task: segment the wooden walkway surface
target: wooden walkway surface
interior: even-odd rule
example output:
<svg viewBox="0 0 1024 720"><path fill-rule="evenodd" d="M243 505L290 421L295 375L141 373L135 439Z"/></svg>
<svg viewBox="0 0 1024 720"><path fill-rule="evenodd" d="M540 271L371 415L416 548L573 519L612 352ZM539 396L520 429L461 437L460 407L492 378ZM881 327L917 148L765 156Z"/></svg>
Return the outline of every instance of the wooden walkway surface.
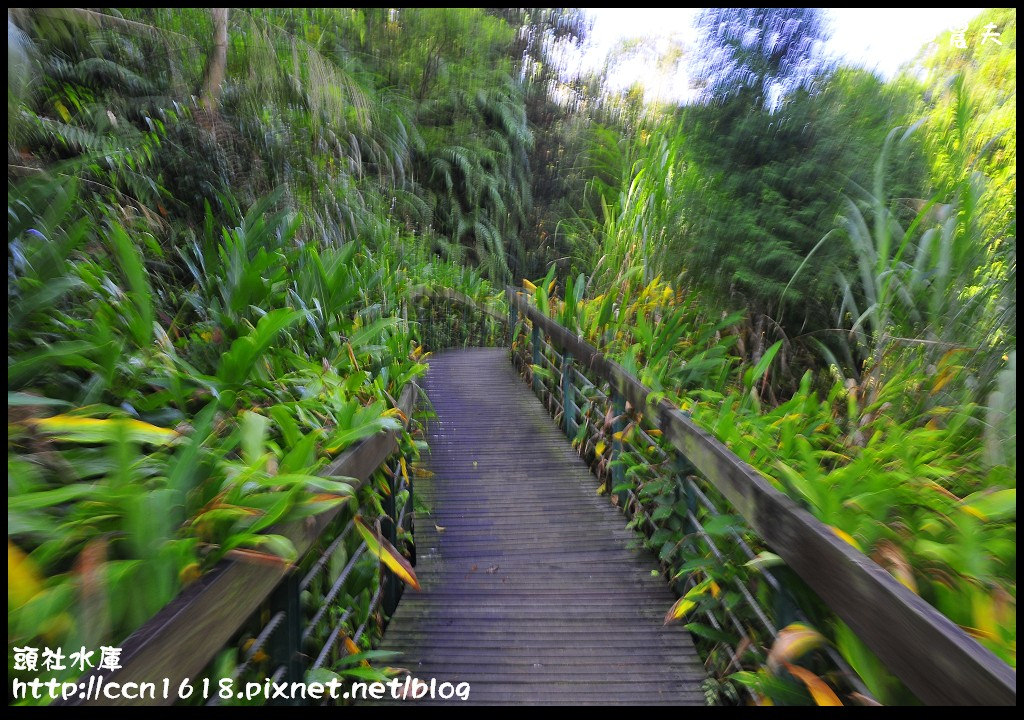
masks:
<svg viewBox="0 0 1024 720"><path fill-rule="evenodd" d="M507 349L468 349L432 355L424 387L438 415L428 426L429 453L424 459L434 477L416 479L416 490L431 512L416 514L417 575L423 590L407 590L385 634L382 649L402 652L388 664L406 668L418 679L471 683L469 703L650 704L703 704L703 669L687 632L677 625L664 628L662 618L674 600L650 552L631 548L639 544L621 513L597 492L597 481L511 364Z"/></svg>

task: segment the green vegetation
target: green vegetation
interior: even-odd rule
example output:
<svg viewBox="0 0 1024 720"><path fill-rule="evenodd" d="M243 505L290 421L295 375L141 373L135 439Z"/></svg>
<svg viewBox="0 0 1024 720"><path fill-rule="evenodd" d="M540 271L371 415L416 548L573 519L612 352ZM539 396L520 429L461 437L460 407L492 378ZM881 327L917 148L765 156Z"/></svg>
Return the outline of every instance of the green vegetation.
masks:
<svg viewBox="0 0 1024 720"><path fill-rule="evenodd" d="M708 98L700 104L650 116L634 137L597 130L592 152L599 170L589 189L601 198L601 212L571 222L579 269L594 273L587 285L591 299L573 300L583 278L566 284L566 303L550 305L554 316L571 323L658 393L662 392L777 485L1011 665L1016 662L1015 249L1015 12L987 11L970 25L976 36L991 21L1003 30L1003 45L954 53L945 45L922 58L928 85L905 76L884 84L865 72L816 66L813 55L787 61L793 73L785 77L783 53L732 41L745 32L763 34L786 24L789 11L756 10L712 12L707 18ZM845 626L823 616L820 626L881 702L903 702L910 698ZM802 683L744 671L718 680L744 685L774 702L792 702ZM709 578L723 583L736 569L713 563L703 568ZM678 546L676 537L655 537L660 555ZM665 512L671 513L671 488L666 488ZM794 38L785 47L813 47Z"/></svg>
<svg viewBox="0 0 1024 720"><path fill-rule="evenodd" d="M295 548L267 529L347 501L353 490L346 478L318 476L329 460L363 437L398 425L395 398L423 370L423 336L408 302L413 287L448 288L491 303L506 282L533 277L537 302L679 406L777 485L1007 662L1016 659L1015 230L1015 10L984 10L969 26L970 47L956 49L945 35L894 80L825 62L818 50L825 32L817 10L719 9L701 15L701 98L685 106L643 105L638 88L616 95L597 77L572 76L562 52L584 39L587 25L578 9L15 10L9 14L9 647L117 644L223 557L290 563ZM720 701L738 698L740 685L775 703L821 701L813 679L774 673L761 662L776 638L706 637L712 655L720 642L754 647L733 663L712 663ZM912 700L852 633L819 606L800 642L833 645L882 703ZM718 601L709 588L742 570L687 556L701 580L700 602ZM993 23L1003 44L976 42ZM675 536L657 538L656 551L682 547Z"/></svg>

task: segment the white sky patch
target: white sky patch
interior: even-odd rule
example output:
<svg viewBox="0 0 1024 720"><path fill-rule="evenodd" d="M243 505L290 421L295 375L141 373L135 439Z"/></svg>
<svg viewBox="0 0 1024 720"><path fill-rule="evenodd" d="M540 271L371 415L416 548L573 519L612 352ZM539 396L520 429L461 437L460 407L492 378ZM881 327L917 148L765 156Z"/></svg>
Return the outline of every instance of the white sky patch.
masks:
<svg viewBox="0 0 1024 720"><path fill-rule="evenodd" d="M636 82L643 83L649 99L657 97L686 101L694 95L689 83L686 56L678 68L668 73L660 72L653 56L679 43L692 55L698 37L694 24L700 9L604 8L587 10L594 23L580 58L583 69L598 71L605 65L610 54L628 40L646 37L654 52L647 54L639 53L618 62L608 79L612 89L624 89ZM982 10L978 8L904 9L866 9L843 8L824 10L831 36L825 51L848 64L873 70L886 78L892 78L902 65L914 59L926 43L933 41L943 32L965 24Z"/></svg>

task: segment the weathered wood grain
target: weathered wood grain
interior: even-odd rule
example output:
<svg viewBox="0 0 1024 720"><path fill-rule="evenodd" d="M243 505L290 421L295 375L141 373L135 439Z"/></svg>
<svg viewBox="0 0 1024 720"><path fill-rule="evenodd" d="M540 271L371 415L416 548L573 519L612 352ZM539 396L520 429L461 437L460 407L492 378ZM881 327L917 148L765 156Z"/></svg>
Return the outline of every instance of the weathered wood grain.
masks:
<svg viewBox="0 0 1024 720"><path fill-rule="evenodd" d="M416 514L417 576L424 590L406 593L385 634L383 649L402 652L391 664L409 669L415 677L471 683L470 703L703 704L703 670L688 633L678 626L663 627L663 616L675 601L652 555L636 547L637 536L625 528L625 517L597 492L598 483L512 367L507 350L475 349L433 355L424 386L438 417L427 425L431 452L426 459L433 478L417 480L416 491L431 511Z"/></svg>

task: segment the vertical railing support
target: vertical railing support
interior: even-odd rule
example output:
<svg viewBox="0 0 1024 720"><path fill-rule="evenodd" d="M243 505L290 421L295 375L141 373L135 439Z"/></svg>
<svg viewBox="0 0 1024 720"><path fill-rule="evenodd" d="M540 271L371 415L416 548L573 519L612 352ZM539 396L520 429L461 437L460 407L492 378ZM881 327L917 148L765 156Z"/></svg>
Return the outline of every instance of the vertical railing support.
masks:
<svg viewBox="0 0 1024 720"><path fill-rule="evenodd" d="M509 315L508 334L507 341L510 347L512 346L513 340L518 323L519 316L518 309L514 301L514 296L511 292L508 294L509 298Z"/></svg>
<svg viewBox="0 0 1024 720"><path fill-rule="evenodd" d="M564 352L561 373L561 387L563 411L563 420L564 432L571 441L576 435L575 419L575 391L572 381L573 357L571 353Z"/></svg>
<svg viewBox="0 0 1024 720"><path fill-rule="evenodd" d="M405 520L407 525L406 530L408 537L412 538L412 542L407 543L410 564L415 567L416 563L416 555L415 532L414 525L415 519L414 512L414 491L413 474L410 472L406 485L408 492L405 504Z"/></svg>
<svg viewBox="0 0 1024 720"><path fill-rule="evenodd" d="M624 420L625 408L625 400L615 387L610 388L612 411L614 417L611 430L613 434L612 441L611 471L610 476L611 484L608 490L621 486L625 480L625 469L620 461L623 443L620 436L626 425ZM617 494L618 506L625 511L628 500L628 493L624 490L619 490Z"/></svg>
<svg viewBox="0 0 1024 720"><path fill-rule="evenodd" d="M461 314L462 318L462 323L460 329L460 333L463 337L462 347L467 349L470 345L470 332L468 328L468 308L464 303L460 303L462 312Z"/></svg>
<svg viewBox="0 0 1024 720"><path fill-rule="evenodd" d="M535 392L543 399L542 389L543 385L542 381L537 371L541 366L541 341L542 337L540 328L535 322L531 333L532 355L532 362L534 366L533 377L533 387Z"/></svg>
<svg viewBox="0 0 1024 720"><path fill-rule="evenodd" d="M280 681L290 683L303 681L304 669L300 651L303 631L299 581L299 573L292 569L270 597L270 609L272 614L284 610L284 618L281 625L273 634L270 641L269 654L275 664L285 666L285 672ZM285 704L297 704L297 700L290 702L285 700Z"/></svg>
<svg viewBox="0 0 1024 720"><path fill-rule="evenodd" d="M421 304L417 301L415 309L417 328L417 332L421 345L426 346L425 349L429 349L426 328L424 324L422 308Z"/></svg>
<svg viewBox="0 0 1024 720"><path fill-rule="evenodd" d="M674 498L677 509L681 501L685 506L685 511L697 516L697 500L692 481L689 477L697 471L688 458L675 451L672 461L672 471L674 478ZM696 537L698 528L692 526L692 524L687 516L683 520L684 531L691 537Z"/></svg>
<svg viewBox="0 0 1024 720"><path fill-rule="evenodd" d="M382 500L382 506L384 514L381 519L381 528L382 534L393 547L397 548L397 510L395 497L399 484L398 480L401 471L400 465L396 463L396 469L388 482L390 492ZM385 616L391 617L396 609L401 595L400 580L381 563L381 581L384 586L382 604Z"/></svg>

